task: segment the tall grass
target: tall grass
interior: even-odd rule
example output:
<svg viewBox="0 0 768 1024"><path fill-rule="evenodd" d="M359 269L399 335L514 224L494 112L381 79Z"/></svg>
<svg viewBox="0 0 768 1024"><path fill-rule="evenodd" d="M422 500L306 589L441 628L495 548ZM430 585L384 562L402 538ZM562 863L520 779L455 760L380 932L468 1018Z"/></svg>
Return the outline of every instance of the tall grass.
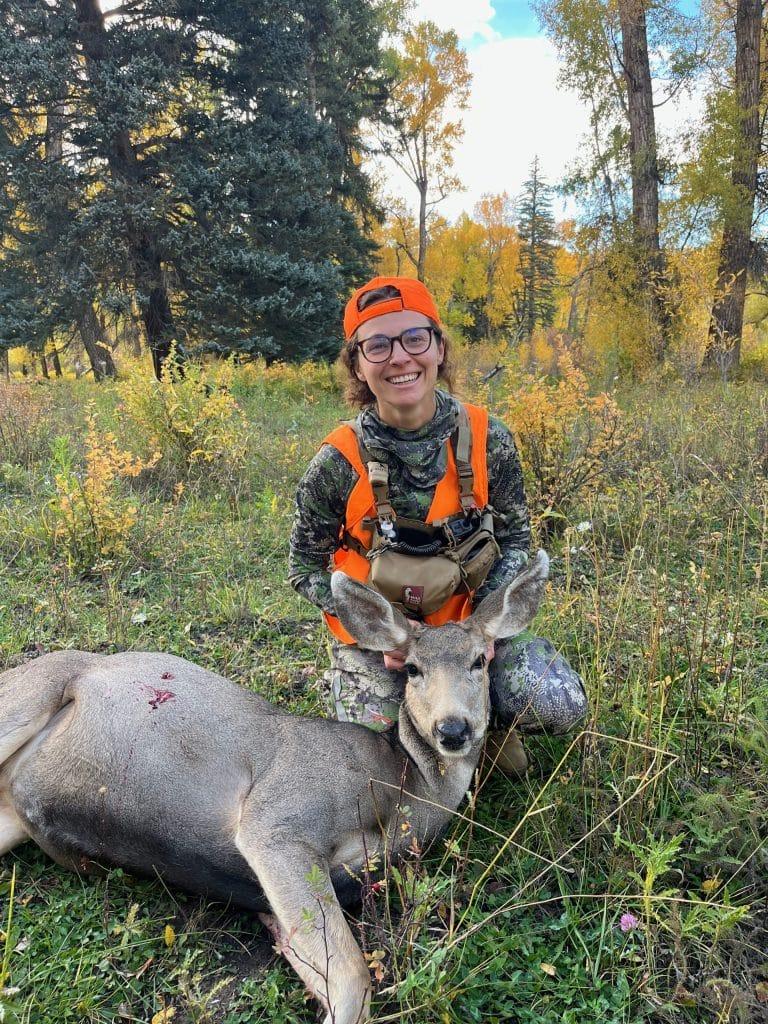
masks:
<svg viewBox="0 0 768 1024"><path fill-rule="evenodd" d="M437 1023L468 1021L552 1024L765 1020L768 874L768 628L764 590L768 534L765 397L757 384L685 386L668 381L616 396L634 442L597 482L564 509L561 536L549 539L553 581L535 629L550 638L582 672L590 693L591 719L578 737L528 739L533 769L519 784L481 766L473 795L459 810L450 833L426 856L416 849L368 898L354 922L377 980L376 1019ZM333 378L323 370L255 367L227 384L240 418L237 472L187 473L180 491L152 472L114 484L139 510L122 554L107 551L78 566L51 537L44 511L56 497L54 437L67 438L73 474L85 465L85 425L90 414L129 452L137 431L120 412L119 386L63 382L4 391L0 409L19 409L30 429L11 429L0 412L0 557L5 585L0 603L0 666L52 649L164 649L195 659L299 713L325 713L326 640L314 610L296 597L285 582L293 490L318 441L344 414ZM0 879L7 933L3 970L8 1019L39 1023L171 1020L241 1024L314 1020L293 974L276 961L252 919L117 872L96 880L68 875L30 846L4 857ZM501 413L519 380L495 381L484 397Z"/></svg>

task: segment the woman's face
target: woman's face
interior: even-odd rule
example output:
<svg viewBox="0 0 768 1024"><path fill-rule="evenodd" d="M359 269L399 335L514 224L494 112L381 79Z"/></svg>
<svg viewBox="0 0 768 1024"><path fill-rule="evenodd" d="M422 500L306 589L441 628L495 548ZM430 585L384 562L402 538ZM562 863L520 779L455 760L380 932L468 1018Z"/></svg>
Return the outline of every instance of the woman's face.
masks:
<svg viewBox="0 0 768 1024"><path fill-rule="evenodd" d="M433 333L432 341L426 351L417 355L407 353L400 342L395 341L389 359L380 363L369 363L358 348L356 356L356 374L361 381L365 381L376 399L379 416L387 423L405 429L415 429L429 421L435 413L435 385L444 354L444 346ZM372 318L361 325L357 334L358 344L377 335L395 336L410 328L431 326L428 318L422 314L405 310Z"/></svg>

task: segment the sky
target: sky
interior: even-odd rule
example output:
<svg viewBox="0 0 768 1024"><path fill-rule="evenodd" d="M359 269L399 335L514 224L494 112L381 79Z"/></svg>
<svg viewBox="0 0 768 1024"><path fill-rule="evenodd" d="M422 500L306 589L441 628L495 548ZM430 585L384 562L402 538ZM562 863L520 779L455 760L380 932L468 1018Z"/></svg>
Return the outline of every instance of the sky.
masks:
<svg viewBox="0 0 768 1024"><path fill-rule="evenodd" d="M580 143L588 127L588 113L575 95L558 85L558 59L553 45L545 38L528 0L415 0L412 16L415 21L432 20L442 29L454 29L468 55L469 67L473 77L468 109L461 114L465 133L455 152L455 171L466 190L447 197L438 207L439 212L453 221L463 210L471 214L475 204L484 193L508 192L513 197L519 194L535 156L539 157L540 171L551 184L561 179L578 152ZM415 187L388 165L382 167L388 190L413 204ZM556 217L572 214L574 209L556 197L552 207Z"/></svg>

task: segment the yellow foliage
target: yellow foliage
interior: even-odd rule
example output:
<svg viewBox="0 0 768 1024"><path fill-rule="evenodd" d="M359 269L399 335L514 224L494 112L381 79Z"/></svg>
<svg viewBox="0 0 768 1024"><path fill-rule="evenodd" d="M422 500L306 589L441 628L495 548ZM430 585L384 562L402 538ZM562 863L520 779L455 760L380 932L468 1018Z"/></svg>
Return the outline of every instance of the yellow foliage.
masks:
<svg viewBox="0 0 768 1024"><path fill-rule="evenodd" d="M459 119L447 120L450 113L466 109L471 79L466 52L458 46L458 38L453 31L442 31L432 22L419 22L403 34L403 51L398 60L398 75L392 87L393 100L405 116L404 135L410 140L418 140L426 145L432 160L451 166L453 145L463 136L463 128Z"/></svg>
<svg viewBox="0 0 768 1024"><path fill-rule="evenodd" d="M597 490L599 479L616 466L631 438L622 423L622 415L615 401L607 394L590 395L586 375L576 368L568 351L559 343L556 355L557 380L541 376L531 377L508 395L505 411L515 433L527 482L528 496L535 521L544 537L560 532L565 523L565 515L576 500L583 502L585 495Z"/></svg>
<svg viewBox="0 0 768 1024"><path fill-rule="evenodd" d="M235 372L231 362L209 365L186 363L182 372L169 361L165 364L160 382L135 368L129 370L127 377L116 385L120 403L118 408L133 440L144 454L160 453L153 464L159 466L159 474L169 485L201 472L219 475L239 472L245 463L247 437L245 420L231 389Z"/></svg>
<svg viewBox="0 0 768 1024"><path fill-rule="evenodd" d="M263 358L259 358L232 368L231 388L234 394L260 392L268 396L279 395L291 401L313 403L321 395L340 395L341 389L333 365L323 362L286 363L274 362L268 366Z"/></svg>
<svg viewBox="0 0 768 1024"><path fill-rule="evenodd" d="M100 432L91 415L87 420L84 472L74 466L67 438L58 438L54 445L54 478L56 496L48 505L49 517L45 520L53 544L65 552L70 562L86 568L91 567L100 558L127 555L129 542L139 514L136 505L123 495L121 481L136 477L159 460L157 452L146 461L119 447L114 434Z"/></svg>

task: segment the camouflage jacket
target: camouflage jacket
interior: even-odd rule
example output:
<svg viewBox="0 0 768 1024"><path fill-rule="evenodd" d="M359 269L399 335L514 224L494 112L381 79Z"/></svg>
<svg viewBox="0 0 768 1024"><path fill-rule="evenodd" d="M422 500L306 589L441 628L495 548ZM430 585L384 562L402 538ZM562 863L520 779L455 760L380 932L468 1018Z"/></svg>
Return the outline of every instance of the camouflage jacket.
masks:
<svg viewBox="0 0 768 1024"><path fill-rule="evenodd" d="M330 559L339 545L339 535L349 497L358 475L340 452L331 445L323 445L310 463L298 486L294 522L290 540L289 579L293 587L311 602L332 615L335 611L330 586ZM438 390L436 416L416 431L402 431L381 422L372 406L363 410L358 417L366 447L373 457L388 464L390 501L399 516L425 521L437 483L446 471L446 440L454 430L457 399ZM524 494L521 466L512 434L500 420L490 417L487 444L487 460L489 484L489 503L495 512L495 531L501 554L477 595L478 599L514 577L526 561L530 539L529 517Z"/></svg>

